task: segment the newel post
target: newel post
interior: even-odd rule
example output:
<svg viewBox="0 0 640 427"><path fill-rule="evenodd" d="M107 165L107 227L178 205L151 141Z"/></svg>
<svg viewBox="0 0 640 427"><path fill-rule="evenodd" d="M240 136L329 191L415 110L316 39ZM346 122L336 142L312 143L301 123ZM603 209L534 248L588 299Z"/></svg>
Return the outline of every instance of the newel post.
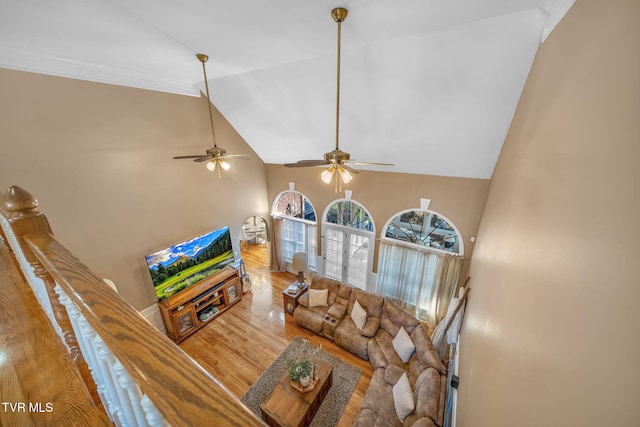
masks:
<svg viewBox="0 0 640 427"><path fill-rule="evenodd" d="M32 268L36 277L42 280L45 286L55 319L62 332L72 360L76 365L87 386L87 387L95 402L99 402L96 387L85 360L82 355L66 309L60 302L54 289L56 285L55 281L46 269L33 253L24 239L25 235L32 233L46 233L53 234L47 218L38 208L38 201L27 191L17 186L11 186L5 191L0 202L0 207L5 215L22 253Z"/></svg>

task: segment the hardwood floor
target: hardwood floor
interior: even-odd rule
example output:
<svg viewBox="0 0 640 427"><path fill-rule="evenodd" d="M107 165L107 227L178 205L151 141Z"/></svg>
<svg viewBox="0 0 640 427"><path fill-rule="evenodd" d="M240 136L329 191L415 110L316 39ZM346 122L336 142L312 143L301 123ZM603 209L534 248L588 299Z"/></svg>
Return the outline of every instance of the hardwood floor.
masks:
<svg viewBox="0 0 640 427"><path fill-rule="evenodd" d="M362 404L363 398L371 380L372 370L370 363L343 350L328 339L318 336L296 325L292 316L284 313L282 291L296 279L292 273L271 273L268 268L267 251L266 245L250 245L241 253L252 281L252 292L244 296L243 300L215 319L208 325L181 343L180 347L205 369L215 377L234 395L240 398L296 336L306 339L330 353L361 370L362 375L352 396L339 422L338 426L351 426Z"/></svg>

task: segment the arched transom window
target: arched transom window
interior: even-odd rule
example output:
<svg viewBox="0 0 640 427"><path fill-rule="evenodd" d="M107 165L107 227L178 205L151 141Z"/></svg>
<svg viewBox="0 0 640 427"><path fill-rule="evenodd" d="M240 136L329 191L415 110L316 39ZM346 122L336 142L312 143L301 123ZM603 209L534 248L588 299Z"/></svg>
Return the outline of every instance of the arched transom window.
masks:
<svg viewBox="0 0 640 427"><path fill-rule="evenodd" d="M458 254L463 254L463 242L459 233L455 227L447 218L433 211L412 210L408 210L399 213L390 220L386 227L384 237Z"/></svg>
<svg viewBox="0 0 640 427"><path fill-rule="evenodd" d="M275 215L279 215L312 221L316 221L316 216L314 208L305 196L301 193L294 191L286 191L279 194L276 198L274 203L273 212Z"/></svg>
<svg viewBox="0 0 640 427"><path fill-rule="evenodd" d="M339 200L330 205L326 215L326 222L330 223L354 228L362 230L373 231L373 223L369 214L365 208L356 202L349 200Z"/></svg>

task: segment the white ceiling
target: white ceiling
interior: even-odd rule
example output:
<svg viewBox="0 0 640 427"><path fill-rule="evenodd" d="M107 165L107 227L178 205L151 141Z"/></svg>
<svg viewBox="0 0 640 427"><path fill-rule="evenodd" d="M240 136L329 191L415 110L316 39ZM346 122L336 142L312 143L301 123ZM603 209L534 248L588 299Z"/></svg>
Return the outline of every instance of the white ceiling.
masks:
<svg viewBox="0 0 640 427"><path fill-rule="evenodd" d="M194 53L208 53L207 69L212 101L263 160L268 163L286 163L304 159L318 159L335 147L336 44L337 26L329 14L333 7L346 7L350 13L342 27L342 77L340 131L340 148L350 153L353 160L395 163L394 167L368 169L401 172L490 179L537 48L571 6L575 0L353 0L339 1L297 0L191 1L161 0L0 0L0 67L196 96L203 85L202 69ZM202 152L211 145L205 140L202 147L176 146L176 155Z"/></svg>

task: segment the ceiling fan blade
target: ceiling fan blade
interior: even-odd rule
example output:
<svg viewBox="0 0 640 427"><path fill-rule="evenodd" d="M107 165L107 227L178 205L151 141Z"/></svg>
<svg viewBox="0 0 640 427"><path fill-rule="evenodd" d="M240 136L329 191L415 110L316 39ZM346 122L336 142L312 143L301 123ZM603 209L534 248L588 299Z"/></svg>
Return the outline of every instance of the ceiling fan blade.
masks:
<svg viewBox="0 0 640 427"><path fill-rule="evenodd" d="M350 173L359 173L359 171L350 167L343 163L343 164L340 165L341 167Z"/></svg>
<svg viewBox="0 0 640 427"><path fill-rule="evenodd" d="M236 158L248 160L250 159L250 155L246 154L225 154L219 157L224 158Z"/></svg>
<svg viewBox="0 0 640 427"><path fill-rule="evenodd" d="M215 157L207 155L205 156L200 156L199 158L195 158L194 161L195 162L203 162L214 159Z"/></svg>
<svg viewBox="0 0 640 427"><path fill-rule="evenodd" d="M348 161L344 163L347 163L351 165L370 166L394 166L394 164L385 163L365 162L352 161Z"/></svg>
<svg viewBox="0 0 640 427"><path fill-rule="evenodd" d="M198 155L194 155L176 156L172 158L174 159L188 159L199 158L203 156L202 154Z"/></svg>
<svg viewBox="0 0 640 427"><path fill-rule="evenodd" d="M328 164L330 163L325 160L300 160L299 162L293 163L284 164L283 166L288 167L306 167L323 166Z"/></svg>

